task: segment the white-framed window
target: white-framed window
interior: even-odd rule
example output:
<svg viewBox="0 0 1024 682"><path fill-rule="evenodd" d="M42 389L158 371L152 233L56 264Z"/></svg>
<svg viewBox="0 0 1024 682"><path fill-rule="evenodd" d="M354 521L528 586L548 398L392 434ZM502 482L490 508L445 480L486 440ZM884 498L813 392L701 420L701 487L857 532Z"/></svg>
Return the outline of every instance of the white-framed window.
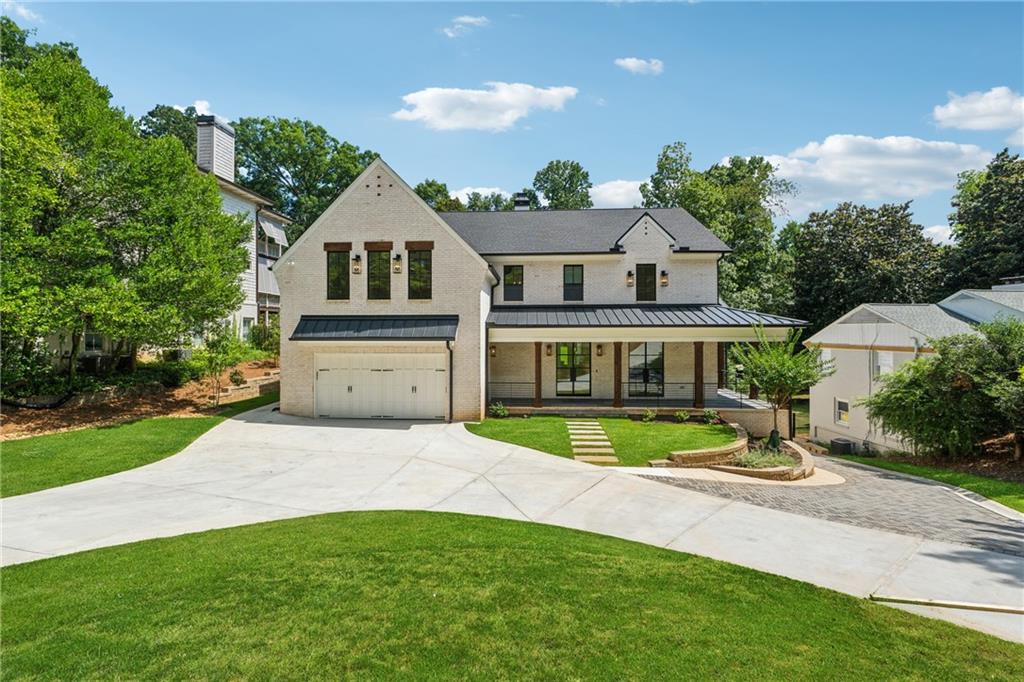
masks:
<svg viewBox="0 0 1024 682"><path fill-rule="evenodd" d="M243 317L242 322L242 329L243 339L249 339L251 330L255 322L254 318L248 317Z"/></svg>
<svg viewBox="0 0 1024 682"><path fill-rule="evenodd" d="M823 362L827 362L833 358L832 350L828 348L821 348L820 360Z"/></svg>
<svg viewBox="0 0 1024 682"><path fill-rule="evenodd" d="M892 351L872 351L872 378L876 379L893 371L894 357Z"/></svg>
<svg viewBox="0 0 1024 682"><path fill-rule="evenodd" d="M850 409L849 400L847 399L839 399L835 399L834 418L835 423L844 426L849 426Z"/></svg>
<svg viewBox="0 0 1024 682"><path fill-rule="evenodd" d="M92 331L87 331L84 335L84 351L89 352L103 352L103 335Z"/></svg>

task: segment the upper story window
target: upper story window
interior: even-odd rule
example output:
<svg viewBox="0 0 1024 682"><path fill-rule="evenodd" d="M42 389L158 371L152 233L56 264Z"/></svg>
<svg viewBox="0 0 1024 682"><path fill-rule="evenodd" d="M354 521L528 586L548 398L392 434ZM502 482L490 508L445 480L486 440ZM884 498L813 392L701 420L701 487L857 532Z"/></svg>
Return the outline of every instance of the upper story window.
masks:
<svg viewBox="0 0 1024 682"><path fill-rule="evenodd" d="M584 282L583 265L563 265L563 301L584 301L583 289Z"/></svg>
<svg viewBox="0 0 1024 682"><path fill-rule="evenodd" d="M262 240L259 243L259 255L275 258L279 258L283 249L279 243Z"/></svg>
<svg viewBox="0 0 1024 682"><path fill-rule="evenodd" d="M367 298L371 300L388 300L391 296L391 261L390 251L369 251L367 255Z"/></svg>
<svg viewBox="0 0 1024 682"><path fill-rule="evenodd" d="M327 251L327 300L347 300L350 296L349 263L350 251Z"/></svg>
<svg viewBox="0 0 1024 682"><path fill-rule="evenodd" d="M653 302L657 300L657 273L655 264L638 264L636 274L636 300L639 302Z"/></svg>
<svg viewBox="0 0 1024 682"><path fill-rule="evenodd" d="M432 295L432 250L410 250L408 254L408 299L413 300L430 299Z"/></svg>
<svg viewBox="0 0 1024 682"><path fill-rule="evenodd" d="M894 356L892 351L878 351L876 350L872 352L873 361L872 366L872 378L877 380L880 377L893 371L894 363Z"/></svg>
<svg viewBox="0 0 1024 682"><path fill-rule="evenodd" d="M505 301L523 301L523 266L519 265L505 265L503 276L503 297Z"/></svg>

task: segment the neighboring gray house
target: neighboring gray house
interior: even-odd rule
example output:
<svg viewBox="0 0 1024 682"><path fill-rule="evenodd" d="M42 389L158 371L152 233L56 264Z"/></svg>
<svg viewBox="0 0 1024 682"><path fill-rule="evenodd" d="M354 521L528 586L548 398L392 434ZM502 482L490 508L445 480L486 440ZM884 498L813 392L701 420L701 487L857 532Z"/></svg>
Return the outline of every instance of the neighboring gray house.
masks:
<svg viewBox="0 0 1024 682"><path fill-rule="evenodd" d="M273 267L282 295L282 412L315 417L481 419L489 402L501 400L518 412L599 410L606 412L652 406L666 410L715 406L761 435L770 429L771 414L764 403L745 401L725 389L725 352L728 342L754 340L753 324L762 324L771 338L781 338L800 321L723 306L718 294L718 262L731 249L683 209L611 209L436 213L384 162L378 158L331 205Z"/></svg>
<svg viewBox="0 0 1024 682"><path fill-rule="evenodd" d="M879 378L919 355L932 352L928 340L963 333L975 333L974 325L1001 317L1024 319L1024 283L1014 280L987 290L962 290L935 304L862 304L811 337L804 344L820 346L825 356L834 359L837 372L810 389L810 437L825 444L835 437L853 440L858 449L885 450L909 450L906 444L885 434L868 420L866 409L857 405L858 401L869 396L877 389Z"/></svg>

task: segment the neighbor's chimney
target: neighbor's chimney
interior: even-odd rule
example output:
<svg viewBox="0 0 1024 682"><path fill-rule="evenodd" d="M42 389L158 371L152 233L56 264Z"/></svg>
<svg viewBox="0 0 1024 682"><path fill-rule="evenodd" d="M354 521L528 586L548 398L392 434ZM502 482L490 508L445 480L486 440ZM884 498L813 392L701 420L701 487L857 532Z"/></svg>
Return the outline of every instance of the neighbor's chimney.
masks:
<svg viewBox="0 0 1024 682"><path fill-rule="evenodd" d="M530 210L530 202L528 194L521 192L515 194L513 198L513 207L515 211L526 211Z"/></svg>
<svg viewBox="0 0 1024 682"><path fill-rule="evenodd" d="M211 172L223 179L234 182L235 178L235 134L233 129L226 121L211 115L197 116L197 165L201 168Z"/></svg>

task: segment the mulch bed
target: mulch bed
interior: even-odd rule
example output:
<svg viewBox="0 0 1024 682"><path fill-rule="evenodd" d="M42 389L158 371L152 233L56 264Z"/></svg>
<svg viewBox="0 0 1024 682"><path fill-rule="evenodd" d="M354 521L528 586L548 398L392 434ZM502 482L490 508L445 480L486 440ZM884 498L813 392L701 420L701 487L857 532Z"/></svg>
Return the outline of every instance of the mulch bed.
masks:
<svg viewBox="0 0 1024 682"><path fill-rule="evenodd" d="M931 466L1013 482L1024 483L1024 459L1013 462L1013 436L1010 434L1003 437L990 440L983 443L984 450L982 455L970 458L921 457L886 455L887 460Z"/></svg>
<svg viewBox="0 0 1024 682"><path fill-rule="evenodd" d="M120 399L100 404L61 407L52 409L29 409L4 406L0 419L0 441L16 439L83 428L109 425L157 416L194 417L217 414L218 408L212 407L214 395L210 383L204 381L190 383L182 387L144 395ZM265 361L242 363L236 367L242 371L246 379L262 377L265 371L277 365ZM225 372L222 380L223 386L231 385L227 378L230 370Z"/></svg>

